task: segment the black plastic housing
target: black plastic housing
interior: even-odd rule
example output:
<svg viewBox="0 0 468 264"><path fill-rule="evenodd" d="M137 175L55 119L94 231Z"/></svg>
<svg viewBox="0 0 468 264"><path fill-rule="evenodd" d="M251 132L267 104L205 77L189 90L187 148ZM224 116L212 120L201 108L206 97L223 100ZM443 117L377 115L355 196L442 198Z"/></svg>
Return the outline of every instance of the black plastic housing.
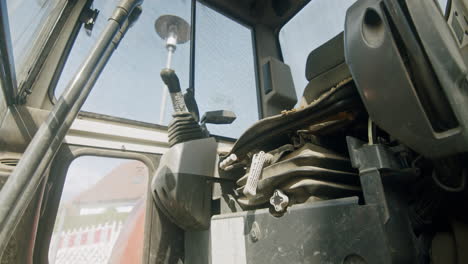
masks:
<svg viewBox="0 0 468 264"><path fill-rule="evenodd" d="M468 151L468 88L466 63L463 59L459 46L442 14L434 1L420 0L397 1L393 0L362 0L356 2L347 12L345 28L345 57L362 99L372 120L393 137L399 140L424 156L431 158L436 158Z"/></svg>
<svg viewBox="0 0 468 264"><path fill-rule="evenodd" d="M176 144L169 149L162 157L151 186L155 202L170 220L186 231L208 229L210 225L212 184L210 180L214 175L217 152L217 144L214 138L210 137Z"/></svg>

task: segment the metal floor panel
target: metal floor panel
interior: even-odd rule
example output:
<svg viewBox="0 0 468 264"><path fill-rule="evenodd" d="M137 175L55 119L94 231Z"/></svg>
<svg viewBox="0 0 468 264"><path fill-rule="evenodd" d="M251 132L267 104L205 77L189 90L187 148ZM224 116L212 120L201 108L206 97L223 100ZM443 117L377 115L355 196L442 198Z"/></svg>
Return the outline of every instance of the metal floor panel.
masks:
<svg viewBox="0 0 468 264"><path fill-rule="evenodd" d="M267 209L214 216L211 223L211 264L232 263L241 264L286 263L290 264L299 263L389 263L389 256L385 241L385 237L380 222L378 212L374 206L368 205L358 205L356 197L347 198L292 206L284 216L277 218L270 215ZM360 262L363 258L366 262Z"/></svg>

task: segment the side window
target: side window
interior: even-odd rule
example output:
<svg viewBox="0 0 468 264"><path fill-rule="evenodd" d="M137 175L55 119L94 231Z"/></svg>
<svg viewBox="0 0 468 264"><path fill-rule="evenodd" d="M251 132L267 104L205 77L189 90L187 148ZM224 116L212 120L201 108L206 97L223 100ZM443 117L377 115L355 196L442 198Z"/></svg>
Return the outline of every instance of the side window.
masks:
<svg viewBox="0 0 468 264"><path fill-rule="evenodd" d="M146 196L148 185L148 169L141 161L92 156L82 156L72 162L67 173L49 249L49 262L54 264L69 263L118 263L126 263L123 259L127 256L135 257L140 259L133 259L131 263L141 263L143 252L144 222L145 216Z"/></svg>
<svg viewBox="0 0 468 264"><path fill-rule="evenodd" d="M16 71L18 81L22 80L29 70L28 59L33 53L37 53L47 39L49 33L54 25L65 5L66 0L54 0L50 1L44 0L6 0L11 38Z"/></svg>
<svg viewBox="0 0 468 264"><path fill-rule="evenodd" d="M357 0L314 0L309 2L306 6L287 23L282 28L279 33L279 40L283 56L284 62L290 66L297 95L300 99L307 84L307 80L305 77L305 67L308 55L313 50L317 48L344 30L344 24L347 9Z"/></svg>
<svg viewBox="0 0 468 264"><path fill-rule="evenodd" d="M166 65L167 51L165 45L165 40L161 39L155 30L155 22L157 18L168 14L178 16L190 23L191 19L191 1L183 0L161 0L157 1L144 1L142 6L143 11L139 19L128 32L108 62L81 110L102 114L151 123L167 125L171 118L172 108L168 98L162 119L160 116L164 85L159 74ZM107 24L107 20L111 15L119 0L111 1L94 1L93 8L99 9L100 13L93 30L90 35L83 27L74 44L54 93L57 99L60 96L96 42L98 37ZM177 73L180 80L181 87L184 91L189 86L190 48L190 41L178 45L172 60L172 67Z"/></svg>
<svg viewBox="0 0 468 264"><path fill-rule="evenodd" d="M231 125L207 125L212 134L236 138L240 136L244 131L258 119L257 93L252 32L251 29L236 22L198 2L196 4L195 59L195 93L201 116L205 111L222 110L229 110L236 113L237 119Z"/></svg>
<svg viewBox="0 0 468 264"><path fill-rule="evenodd" d="M443 15L444 13L445 15L446 8L449 0L437 0L438 3L441 9Z"/></svg>

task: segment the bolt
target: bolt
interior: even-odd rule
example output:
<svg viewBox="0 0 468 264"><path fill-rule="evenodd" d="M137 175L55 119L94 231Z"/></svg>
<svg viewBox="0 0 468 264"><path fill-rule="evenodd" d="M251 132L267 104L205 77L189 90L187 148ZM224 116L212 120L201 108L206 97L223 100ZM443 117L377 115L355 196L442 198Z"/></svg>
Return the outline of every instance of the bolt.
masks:
<svg viewBox="0 0 468 264"><path fill-rule="evenodd" d="M250 237L252 241L253 242L257 242L260 238L261 233L260 232L259 226L257 222L253 222L252 227L250 231Z"/></svg>
<svg viewBox="0 0 468 264"><path fill-rule="evenodd" d="M289 198L280 190L275 190L271 198L270 199L270 203L274 208L276 212L284 212L287 207L289 203Z"/></svg>
<svg viewBox="0 0 468 264"><path fill-rule="evenodd" d="M229 203L231 206L235 206L236 202L235 197L234 199L231 195L229 198Z"/></svg>
<svg viewBox="0 0 468 264"><path fill-rule="evenodd" d="M234 164L237 160L237 156L234 154L232 154L226 158L222 161L221 161L219 165L220 169L227 171L233 168L232 164Z"/></svg>

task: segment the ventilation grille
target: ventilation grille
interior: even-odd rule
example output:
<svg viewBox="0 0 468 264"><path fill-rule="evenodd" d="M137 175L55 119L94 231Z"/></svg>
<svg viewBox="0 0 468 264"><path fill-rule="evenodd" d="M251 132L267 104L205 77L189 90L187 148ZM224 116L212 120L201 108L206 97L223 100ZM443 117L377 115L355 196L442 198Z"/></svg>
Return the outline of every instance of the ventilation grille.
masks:
<svg viewBox="0 0 468 264"><path fill-rule="evenodd" d="M4 159L0 159L0 164L3 165L7 166L14 167L18 164L19 160L19 159L10 158L6 158Z"/></svg>

